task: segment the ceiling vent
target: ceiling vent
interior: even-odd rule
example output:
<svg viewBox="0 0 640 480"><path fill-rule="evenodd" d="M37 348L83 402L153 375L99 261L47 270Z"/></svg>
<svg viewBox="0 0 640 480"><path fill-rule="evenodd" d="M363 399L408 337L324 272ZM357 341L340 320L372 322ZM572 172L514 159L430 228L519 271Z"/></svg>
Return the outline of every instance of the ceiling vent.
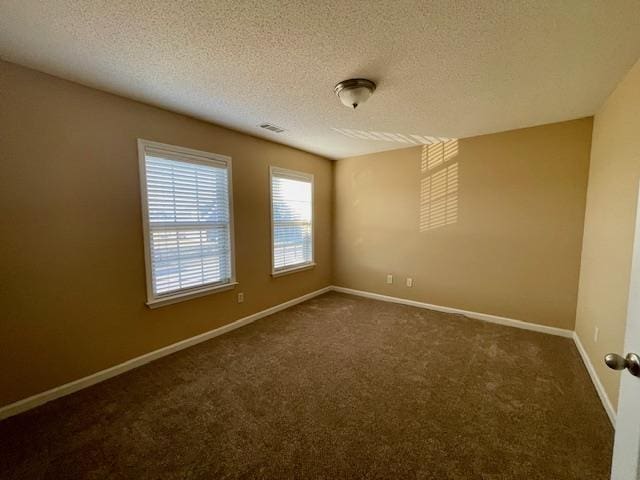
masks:
<svg viewBox="0 0 640 480"><path fill-rule="evenodd" d="M282 133L286 130L282 128L272 124L266 123L264 123L259 125L259 127L276 133Z"/></svg>

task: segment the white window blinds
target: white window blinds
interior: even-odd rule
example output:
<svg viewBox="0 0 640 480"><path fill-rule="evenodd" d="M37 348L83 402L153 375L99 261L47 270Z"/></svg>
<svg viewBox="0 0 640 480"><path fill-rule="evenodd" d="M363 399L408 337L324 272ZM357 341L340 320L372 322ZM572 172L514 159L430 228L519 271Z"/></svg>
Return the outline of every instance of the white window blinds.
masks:
<svg viewBox="0 0 640 480"><path fill-rule="evenodd" d="M150 302L166 296L232 283L233 276L231 212L230 205L230 158L169 146L140 142L143 153L144 198L146 214L147 258Z"/></svg>
<svg viewBox="0 0 640 480"><path fill-rule="evenodd" d="M271 199L272 203L273 273L313 263L313 175L271 167Z"/></svg>

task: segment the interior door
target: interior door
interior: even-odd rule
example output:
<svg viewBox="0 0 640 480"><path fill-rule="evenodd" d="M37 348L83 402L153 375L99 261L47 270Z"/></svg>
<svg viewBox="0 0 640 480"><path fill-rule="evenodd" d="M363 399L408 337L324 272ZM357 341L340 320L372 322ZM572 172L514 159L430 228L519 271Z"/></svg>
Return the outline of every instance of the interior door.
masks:
<svg viewBox="0 0 640 480"><path fill-rule="evenodd" d="M632 364L638 359L628 355L633 353L640 354L640 205L636 212L636 223L627 315L627 320L624 347L625 351L618 358L607 358L607 364L618 362L617 369L626 369L622 373L615 434L612 473L611 480L640 480L639 464L640 460L640 378L633 373L640 375L640 364L637 368Z"/></svg>

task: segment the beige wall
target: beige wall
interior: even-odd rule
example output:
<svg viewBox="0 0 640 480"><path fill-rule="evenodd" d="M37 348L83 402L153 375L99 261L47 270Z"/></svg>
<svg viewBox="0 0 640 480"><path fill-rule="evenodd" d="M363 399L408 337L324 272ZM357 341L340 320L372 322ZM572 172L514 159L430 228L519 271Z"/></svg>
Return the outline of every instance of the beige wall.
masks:
<svg viewBox="0 0 640 480"><path fill-rule="evenodd" d="M331 239L332 161L79 85L0 61L0 225L2 278L0 282L0 366L0 405L4 405L219 326L331 284ZM236 289L152 310L145 307L145 280L136 138L137 137L233 156L233 168L237 277L240 284ZM269 164L315 174L316 269L274 279L270 275ZM235 294L245 292L245 303L237 304Z"/></svg>
<svg viewBox="0 0 640 480"><path fill-rule="evenodd" d="M618 374L603 368L599 359L605 352L622 350L635 201L640 167L639 122L633 112L640 111L640 69L637 65L596 116L591 149L592 119L584 119L465 139L444 146L418 147L331 162L322 158L0 61L0 196L3 279L0 283L0 366L0 406L92 373L333 283L343 286L568 329L574 328L590 148L592 156L577 321L575 326L613 402L617 397ZM152 310L145 307L145 279L136 141L138 137L232 156L233 162L237 278L241 284L236 289ZM315 174L316 269L274 279L270 277L269 164ZM600 342L592 343L594 325L600 326ZM396 275L393 286L383 283L388 272ZM236 292L245 292L245 304L236 303ZM403 284L408 275L416 281L411 289Z"/></svg>
<svg viewBox="0 0 640 480"><path fill-rule="evenodd" d="M418 147L341 160L335 166L334 283L341 286L573 330L574 324L592 124L592 118L578 120L465 139L448 144L442 152L436 147ZM446 189L443 183L448 183L449 197L445 208L439 195ZM384 284L387 272L395 275L394 285ZM406 276L415 279L415 287L405 287Z"/></svg>
<svg viewBox="0 0 640 480"><path fill-rule="evenodd" d="M576 326L576 330L613 405L617 404L620 373L608 370L601 359L608 352L622 352L623 348L628 292L638 188L640 177L640 61L632 69L595 115L587 199ZM596 327L600 328L598 342L594 342L594 331Z"/></svg>

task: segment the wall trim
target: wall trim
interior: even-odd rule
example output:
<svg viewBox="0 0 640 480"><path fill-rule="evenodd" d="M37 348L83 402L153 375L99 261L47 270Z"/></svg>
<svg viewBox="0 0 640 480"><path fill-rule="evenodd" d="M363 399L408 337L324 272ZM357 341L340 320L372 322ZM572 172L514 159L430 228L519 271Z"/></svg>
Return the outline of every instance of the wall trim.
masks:
<svg viewBox="0 0 640 480"><path fill-rule="evenodd" d="M295 305L331 291L333 287L329 286L323 288L236 320L230 323L209 331L150 352L87 376L34 395L4 406L0 407L0 420L16 415L51 401L91 386L160 358L203 342Z"/></svg>
<svg viewBox="0 0 640 480"><path fill-rule="evenodd" d="M610 400L584 347L577 333L573 331L573 339L577 349L588 372L599 397L614 429L616 425L616 413Z"/></svg>
<svg viewBox="0 0 640 480"><path fill-rule="evenodd" d="M228 324L198 335L161 348L87 376L9 404L0 408L0 420L13 416L96 384L163 357L198 344L244 326L265 317L328 292L333 291L369 298L382 301L401 304L448 313L459 314L475 319L517 328L529 330L573 339L610 421L615 428L616 413L578 336L574 331L530 323L505 317L430 304L423 302L337 286L328 286L236 320Z"/></svg>
<svg viewBox="0 0 640 480"><path fill-rule="evenodd" d="M573 338L574 331L560 328L541 325L489 314L481 313L454 308L430 304L418 301L358 290L336 286L332 286L333 291L350 294L373 299L389 302L396 303L448 313L459 314L472 318L498 324L569 338Z"/></svg>

